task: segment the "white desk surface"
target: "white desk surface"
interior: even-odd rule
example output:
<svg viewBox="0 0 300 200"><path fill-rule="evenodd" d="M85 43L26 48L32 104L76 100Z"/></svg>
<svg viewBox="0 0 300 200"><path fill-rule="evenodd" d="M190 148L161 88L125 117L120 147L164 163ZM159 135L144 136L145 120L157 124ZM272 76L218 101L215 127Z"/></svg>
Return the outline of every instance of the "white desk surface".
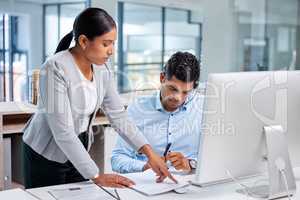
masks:
<svg viewBox="0 0 300 200"><path fill-rule="evenodd" d="M29 193L21 189L13 189L11 190L7 190L0 192L0 199L3 200L36 200L36 198Z"/></svg>
<svg viewBox="0 0 300 200"><path fill-rule="evenodd" d="M163 200L200 200L198 199L205 200L253 200L256 198L251 198L244 195L236 192L237 189L242 189L235 183L228 183L222 184L202 188L195 186L188 186L188 192L184 194L178 194L174 192L171 192L160 195L154 196L148 197L150 196L145 196L134 191L130 189L118 189L118 192L122 200ZM59 189L71 187L80 187L80 185L87 183L76 183L74 184L59 185L50 187L38 188L27 190L27 191L43 200L56 200L51 196L49 195L48 191L52 189ZM296 195L291 199L296 200L300 200L300 193L299 195L300 188L300 169L298 174L296 174L297 187L298 191ZM254 180L246 180L240 181L250 186L252 182L253 185Z"/></svg>
<svg viewBox="0 0 300 200"><path fill-rule="evenodd" d="M32 104L25 102L0 102L0 114L3 115L21 114L31 114L35 112L36 110L36 106Z"/></svg>

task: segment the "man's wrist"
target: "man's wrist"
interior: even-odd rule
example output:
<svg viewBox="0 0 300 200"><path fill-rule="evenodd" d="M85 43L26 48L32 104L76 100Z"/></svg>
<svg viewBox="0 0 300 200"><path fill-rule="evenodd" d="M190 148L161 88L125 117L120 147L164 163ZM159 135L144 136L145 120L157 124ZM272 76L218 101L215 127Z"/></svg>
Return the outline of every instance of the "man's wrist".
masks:
<svg viewBox="0 0 300 200"><path fill-rule="evenodd" d="M191 171L196 169L197 165L197 161L193 159L188 159L189 166L191 170Z"/></svg>
<svg viewBox="0 0 300 200"><path fill-rule="evenodd" d="M185 158L185 162L186 164L185 165L186 167L184 171L189 172L193 171L192 170L191 165L190 167L189 159Z"/></svg>

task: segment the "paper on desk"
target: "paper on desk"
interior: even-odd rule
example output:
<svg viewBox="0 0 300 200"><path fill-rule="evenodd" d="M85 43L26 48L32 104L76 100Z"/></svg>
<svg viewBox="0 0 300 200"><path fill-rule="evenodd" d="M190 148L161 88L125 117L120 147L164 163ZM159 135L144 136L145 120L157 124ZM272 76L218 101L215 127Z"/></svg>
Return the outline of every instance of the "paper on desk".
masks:
<svg viewBox="0 0 300 200"><path fill-rule="evenodd" d="M14 200L15 199L22 200L20 199L25 200L37 200L37 198L36 198L30 194L25 191L21 189L11 189L13 190L9 190L1 191L0 194L0 198L1 200L4 199L2 200L10 199Z"/></svg>
<svg viewBox="0 0 300 200"><path fill-rule="evenodd" d="M178 182L177 184L175 183L171 180L167 178L161 183L156 183L157 176L155 174L152 170L146 170L145 172L141 173L132 173L122 175L125 176L135 182L136 185L132 186L132 190L133 189L145 195L152 196L150 195L155 195L165 193L171 191L175 189L181 188L189 185L189 183L183 179L178 176L174 176L175 178Z"/></svg>
<svg viewBox="0 0 300 200"><path fill-rule="evenodd" d="M77 186L64 189L55 189L48 191L56 200L98 200L102 199L109 200L114 200L114 198L109 195L102 190L97 186L93 184L86 186L75 187ZM108 189L111 193L115 194L114 191Z"/></svg>

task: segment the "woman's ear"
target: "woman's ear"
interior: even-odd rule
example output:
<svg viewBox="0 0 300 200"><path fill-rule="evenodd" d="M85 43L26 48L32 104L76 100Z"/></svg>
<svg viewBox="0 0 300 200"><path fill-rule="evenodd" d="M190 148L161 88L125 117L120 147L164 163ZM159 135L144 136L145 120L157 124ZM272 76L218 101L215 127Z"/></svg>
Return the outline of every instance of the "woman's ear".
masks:
<svg viewBox="0 0 300 200"><path fill-rule="evenodd" d="M83 49L81 50L85 50L87 48L89 40L88 39L85 35L84 36L83 34L79 36L78 40L79 46Z"/></svg>

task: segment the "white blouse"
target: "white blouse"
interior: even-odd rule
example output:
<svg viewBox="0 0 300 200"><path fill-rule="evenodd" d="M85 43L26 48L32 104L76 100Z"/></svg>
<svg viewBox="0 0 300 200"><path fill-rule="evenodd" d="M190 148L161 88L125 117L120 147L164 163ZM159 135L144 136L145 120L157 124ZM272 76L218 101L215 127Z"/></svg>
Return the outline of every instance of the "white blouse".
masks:
<svg viewBox="0 0 300 200"><path fill-rule="evenodd" d="M82 116L82 120L80 124L79 129L80 133L87 131L91 114L94 112L97 102L97 88L95 79L93 73L93 80L91 81L85 78L80 70L76 65L77 71L78 71L80 75L81 83L79 83L79 87L82 87L83 89L82 99L73 99L74 103L79 110L77 110Z"/></svg>

